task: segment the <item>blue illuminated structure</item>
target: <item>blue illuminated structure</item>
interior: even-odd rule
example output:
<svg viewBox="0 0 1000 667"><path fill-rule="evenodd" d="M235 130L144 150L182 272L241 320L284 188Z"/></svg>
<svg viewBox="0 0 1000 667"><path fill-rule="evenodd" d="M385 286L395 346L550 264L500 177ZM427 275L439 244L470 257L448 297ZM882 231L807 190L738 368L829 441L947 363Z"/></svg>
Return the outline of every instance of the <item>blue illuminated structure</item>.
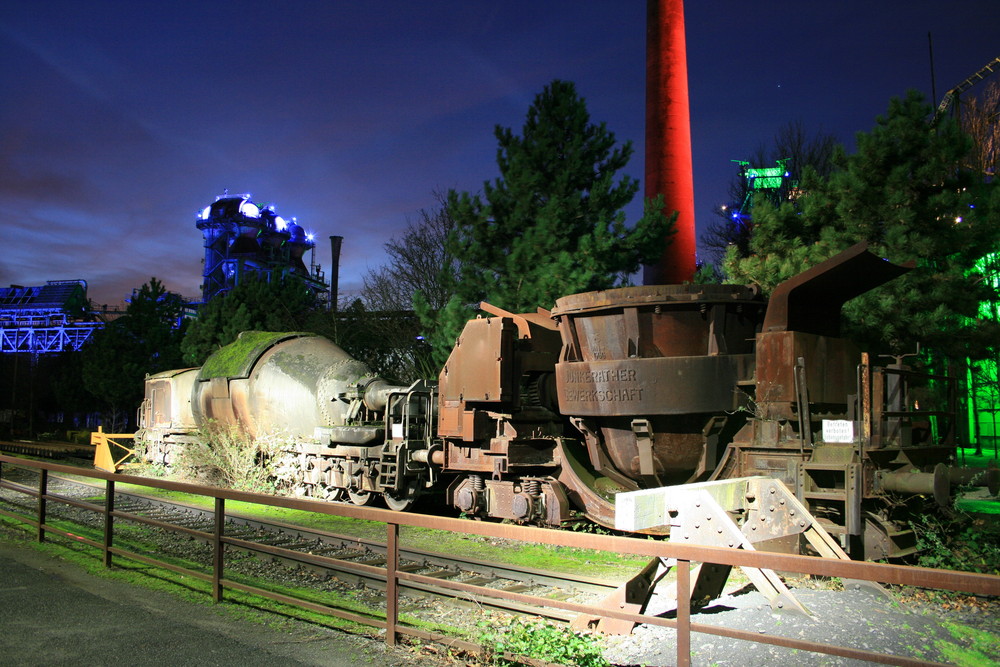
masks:
<svg viewBox="0 0 1000 667"><path fill-rule="evenodd" d="M96 319L89 310L87 296L87 283L81 280L48 281L44 286L24 286L14 285L7 288L0 288L0 353L16 353L49 354L67 351L79 351L95 331L103 327L104 323Z"/></svg>
<svg viewBox="0 0 1000 667"><path fill-rule="evenodd" d="M246 275L251 274L268 281L289 277L301 281L313 291L320 302L329 296L329 288L319 267L311 260L308 269L303 260L306 251L312 251L311 258L315 257L315 241L294 219L287 221L276 213L273 206L260 206L252 201L250 194L230 195L226 193L201 211L195 224L203 234L205 252L202 291L202 299L205 303L236 286Z"/></svg>

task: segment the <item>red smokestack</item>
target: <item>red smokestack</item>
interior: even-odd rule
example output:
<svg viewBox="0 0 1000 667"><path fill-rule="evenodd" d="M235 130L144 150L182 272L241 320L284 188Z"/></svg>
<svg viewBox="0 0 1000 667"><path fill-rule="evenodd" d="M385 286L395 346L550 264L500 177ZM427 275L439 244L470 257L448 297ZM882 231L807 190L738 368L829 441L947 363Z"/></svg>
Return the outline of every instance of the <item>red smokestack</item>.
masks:
<svg viewBox="0 0 1000 667"><path fill-rule="evenodd" d="M666 213L678 211L676 231L658 263L644 267L643 284L678 284L692 281L696 268L696 251L691 142L683 0L647 0L646 124L645 147L645 196L651 198L663 193Z"/></svg>

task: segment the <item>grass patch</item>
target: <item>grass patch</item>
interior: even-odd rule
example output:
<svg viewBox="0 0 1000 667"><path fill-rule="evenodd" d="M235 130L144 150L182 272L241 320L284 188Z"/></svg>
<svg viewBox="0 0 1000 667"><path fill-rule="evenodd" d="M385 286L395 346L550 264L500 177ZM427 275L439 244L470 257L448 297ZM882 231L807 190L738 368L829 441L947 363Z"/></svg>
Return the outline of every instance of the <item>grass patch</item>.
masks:
<svg viewBox="0 0 1000 667"><path fill-rule="evenodd" d="M516 620L512 623L505 622L501 627L486 622L481 625L483 645L487 649L489 665L517 665L524 664L517 658L521 656L548 663L581 667L608 667L609 663L604 658L598 644L593 636L573 631L568 628L537 621Z"/></svg>
<svg viewBox="0 0 1000 667"><path fill-rule="evenodd" d="M982 468L986 468L991 464L996 465L1000 465L998 458L990 447L984 447L982 455L976 456L976 448L958 448L958 464L969 467Z"/></svg>
<svg viewBox="0 0 1000 667"><path fill-rule="evenodd" d="M975 514L996 514L1000 515L1000 501L989 499L967 498L958 498L955 503L955 507L965 512Z"/></svg>
<svg viewBox="0 0 1000 667"><path fill-rule="evenodd" d="M248 377L250 369L264 351L285 339L299 337L316 335L311 333L289 332L246 331L239 334L237 340L221 348L212 354L205 362L199 371L198 380L205 380L216 377Z"/></svg>
<svg viewBox="0 0 1000 667"><path fill-rule="evenodd" d="M439 553L460 553L468 557L514 565L618 580L634 575L648 563L648 558L586 549L506 541L445 531L403 526L400 535L403 548L419 549ZM234 514L383 542L386 535L385 524L346 517L226 500L226 514ZM208 510L214 509L214 500L207 497L128 484L118 483L116 489L122 492L131 492L183 503Z"/></svg>
<svg viewBox="0 0 1000 667"><path fill-rule="evenodd" d="M943 626L950 632L955 639L954 643L941 640L936 641L936 647L946 661L959 667L988 667L997 665L997 656L1000 656L1000 637L979 629L953 623L944 622Z"/></svg>

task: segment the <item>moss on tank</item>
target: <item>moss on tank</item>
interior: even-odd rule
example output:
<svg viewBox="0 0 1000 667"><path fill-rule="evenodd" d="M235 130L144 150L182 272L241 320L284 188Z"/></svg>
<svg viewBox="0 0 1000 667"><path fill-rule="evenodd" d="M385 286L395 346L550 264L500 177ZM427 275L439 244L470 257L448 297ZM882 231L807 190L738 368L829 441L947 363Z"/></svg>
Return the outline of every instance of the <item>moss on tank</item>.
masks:
<svg viewBox="0 0 1000 667"><path fill-rule="evenodd" d="M257 360L267 349L283 341L295 338L315 336L315 334L304 332L285 332L243 331L234 342L221 348L209 357L199 371L198 380L206 380L217 377L244 378L249 376L250 371Z"/></svg>

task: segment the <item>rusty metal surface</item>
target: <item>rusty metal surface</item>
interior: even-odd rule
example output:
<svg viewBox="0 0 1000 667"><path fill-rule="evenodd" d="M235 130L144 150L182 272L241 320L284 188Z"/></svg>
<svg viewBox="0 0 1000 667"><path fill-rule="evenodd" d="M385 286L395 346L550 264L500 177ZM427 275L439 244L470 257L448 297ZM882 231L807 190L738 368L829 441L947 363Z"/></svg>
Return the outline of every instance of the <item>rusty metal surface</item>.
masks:
<svg viewBox="0 0 1000 667"><path fill-rule="evenodd" d="M470 402L498 402L510 399L512 375L512 348L519 330L510 318L480 318L467 323L440 375L439 385L441 399L449 401L461 399Z"/></svg>
<svg viewBox="0 0 1000 667"><path fill-rule="evenodd" d="M560 408L566 414L577 416L598 416L682 414L731 411L740 406L738 396L733 390L737 383L752 378L754 361L753 354L739 355L666 357L559 363L556 367L557 386Z"/></svg>
<svg viewBox="0 0 1000 667"><path fill-rule="evenodd" d="M729 355L752 352L752 339L762 314L764 304L753 289L731 285L662 285L623 288L565 296L557 300L551 314L560 322L560 330L569 355L566 360L588 361L637 357L671 357L709 354L713 347L725 349Z"/></svg>
<svg viewBox="0 0 1000 667"><path fill-rule="evenodd" d="M646 487L689 481L714 468L719 451L708 448L707 436L716 420L741 410L747 398L737 387L751 381L754 369L753 340L763 313L763 303L753 289L728 285L670 285L633 287L571 295L558 299L551 315L559 321L564 350L555 370L560 413L574 415L587 443L593 468L605 476L621 475Z"/></svg>
<svg viewBox="0 0 1000 667"><path fill-rule="evenodd" d="M951 498L950 490L951 484L951 476L948 466L939 463L932 472L924 472L902 469L891 471L880 471L875 477L876 486L881 490L909 494L919 494L932 496L940 507L949 507Z"/></svg>
<svg viewBox="0 0 1000 667"><path fill-rule="evenodd" d="M145 384L145 399L142 409L141 426L149 428L196 428L191 406L191 392L199 369L193 368L165 372L148 377Z"/></svg>
<svg viewBox="0 0 1000 667"><path fill-rule="evenodd" d="M554 392L543 376L550 374L559 354L560 340L554 324L546 313L513 314L483 303L484 309L499 316L472 320L467 323L439 376L437 436L482 444L503 431L512 438L519 429L519 422L525 419L537 423L539 419L528 414L532 409L542 412L555 407ZM496 413L506 414L503 429ZM549 421L555 416L548 412Z"/></svg>
<svg viewBox="0 0 1000 667"><path fill-rule="evenodd" d="M439 376L438 436L445 438L457 437L470 442L488 436L490 424L485 419L486 415L468 408L468 403L487 402L497 404L512 398L513 362L513 347L519 331L510 318L482 318L467 323Z"/></svg>
<svg viewBox="0 0 1000 667"><path fill-rule="evenodd" d="M835 337L840 334L840 311L844 303L910 271L915 265L914 261L898 266L869 253L867 243L859 243L844 251L778 285L771 294L763 328L764 332L775 331L797 331Z"/></svg>
<svg viewBox="0 0 1000 667"><path fill-rule="evenodd" d="M192 411L199 424L212 420L223 425L239 423L252 436L267 432L300 438L312 438L316 427L331 427L345 424L352 405L350 401L359 386L375 380L367 366L351 357L339 347L321 336L288 338L268 348L246 370L246 377L212 377L195 382L192 393ZM337 398L342 395L350 395L343 399Z"/></svg>
<svg viewBox="0 0 1000 667"><path fill-rule="evenodd" d="M767 419L791 419L795 417L790 405L796 402L795 379L795 367L799 359L804 359L804 369L810 402L845 405L847 396L856 392L856 369L861 359L861 351L847 340L791 331L761 333L758 337L756 358L757 404L762 406L773 404L774 414L761 415Z"/></svg>

